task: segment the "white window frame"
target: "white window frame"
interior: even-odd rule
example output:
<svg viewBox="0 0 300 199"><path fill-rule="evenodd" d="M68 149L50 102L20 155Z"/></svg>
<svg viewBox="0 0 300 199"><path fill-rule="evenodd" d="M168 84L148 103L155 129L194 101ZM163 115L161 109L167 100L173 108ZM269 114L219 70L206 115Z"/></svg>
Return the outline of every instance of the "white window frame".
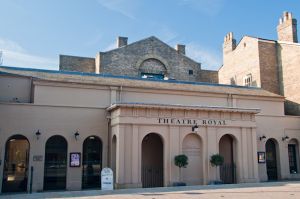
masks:
<svg viewBox="0 0 300 199"><path fill-rule="evenodd" d="M248 87L252 86L252 74L249 74L245 76L244 79L244 86L250 86Z"/></svg>

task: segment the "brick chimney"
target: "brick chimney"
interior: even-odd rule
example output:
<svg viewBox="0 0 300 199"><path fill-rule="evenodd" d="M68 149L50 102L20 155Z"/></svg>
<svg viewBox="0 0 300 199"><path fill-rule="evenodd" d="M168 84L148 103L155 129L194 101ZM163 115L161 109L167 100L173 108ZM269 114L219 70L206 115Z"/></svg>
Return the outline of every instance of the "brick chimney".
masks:
<svg viewBox="0 0 300 199"><path fill-rule="evenodd" d="M177 52L182 54L185 55L185 45L179 44L177 44L175 48Z"/></svg>
<svg viewBox="0 0 300 199"><path fill-rule="evenodd" d="M120 37L120 35L117 39L117 47L119 48L127 45L128 39L128 37Z"/></svg>
<svg viewBox="0 0 300 199"><path fill-rule="evenodd" d="M224 37L223 50L223 54L226 54L233 51L234 49L235 51L236 45L236 41L233 36L233 34L234 33L230 32Z"/></svg>
<svg viewBox="0 0 300 199"><path fill-rule="evenodd" d="M277 26L278 40L280 41L284 41L296 43L298 42L297 33L297 20L295 19L293 19L292 14L291 12L284 12L282 17L281 17L279 21L279 25Z"/></svg>

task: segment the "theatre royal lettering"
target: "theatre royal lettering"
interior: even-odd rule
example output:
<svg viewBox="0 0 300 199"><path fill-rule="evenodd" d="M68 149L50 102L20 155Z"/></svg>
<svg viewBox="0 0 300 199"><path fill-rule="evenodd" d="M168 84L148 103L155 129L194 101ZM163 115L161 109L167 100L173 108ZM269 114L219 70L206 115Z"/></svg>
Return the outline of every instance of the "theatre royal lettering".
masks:
<svg viewBox="0 0 300 199"><path fill-rule="evenodd" d="M223 126L227 125L226 120L222 120L208 119L187 119L179 118L181 119L175 118L158 118L158 123L161 124L165 124L182 125L194 125L209 126Z"/></svg>

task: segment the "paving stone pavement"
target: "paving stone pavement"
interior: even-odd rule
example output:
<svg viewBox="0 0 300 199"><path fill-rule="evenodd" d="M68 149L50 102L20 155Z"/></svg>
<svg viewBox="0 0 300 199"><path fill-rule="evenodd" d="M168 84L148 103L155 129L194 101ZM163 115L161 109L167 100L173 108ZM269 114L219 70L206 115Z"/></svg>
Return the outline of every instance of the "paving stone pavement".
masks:
<svg viewBox="0 0 300 199"><path fill-rule="evenodd" d="M216 199L214 198L229 199L300 199L300 181L298 182L283 182L261 183L238 184L232 185L217 185L197 186L175 187L152 188L148 189L127 189L111 191L92 190L78 191L47 192L27 194L0 194L0 199L26 199L28 198L33 199L46 198L53 199L57 198L61 199L64 198L68 199L72 198L79 199L100 199L104 198L111 199L195 199Z"/></svg>

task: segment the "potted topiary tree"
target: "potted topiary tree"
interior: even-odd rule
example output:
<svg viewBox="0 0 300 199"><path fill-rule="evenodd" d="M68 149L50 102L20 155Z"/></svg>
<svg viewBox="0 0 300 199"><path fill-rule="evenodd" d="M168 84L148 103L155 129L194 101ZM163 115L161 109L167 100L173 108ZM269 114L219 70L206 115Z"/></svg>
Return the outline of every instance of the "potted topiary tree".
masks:
<svg viewBox="0 0 300 199"><path fill-rule="evenodd" d="M210 161L210 162L213 167L216 167L216 175L217 173L218 166L219 166L223 165L224 161L224 157L221 155L219 154L215 154L211 156ZM216 180L211 183L215 184L222 184L222 183L219 179L219 178L218 176Z"/></svg>
<svg viewBox="0 0 300 199"><path fill-rule="evenodd" d="M186 168L186 167L188 164L188 157L186 155L183 154L175 156L174 160L175 162L175 164L178 168L179 166L179 175L180 181L181 181L181 168ZM175 186L184 186L187 184L183 182L182 182L176 182L172 184Z"/></svg>

